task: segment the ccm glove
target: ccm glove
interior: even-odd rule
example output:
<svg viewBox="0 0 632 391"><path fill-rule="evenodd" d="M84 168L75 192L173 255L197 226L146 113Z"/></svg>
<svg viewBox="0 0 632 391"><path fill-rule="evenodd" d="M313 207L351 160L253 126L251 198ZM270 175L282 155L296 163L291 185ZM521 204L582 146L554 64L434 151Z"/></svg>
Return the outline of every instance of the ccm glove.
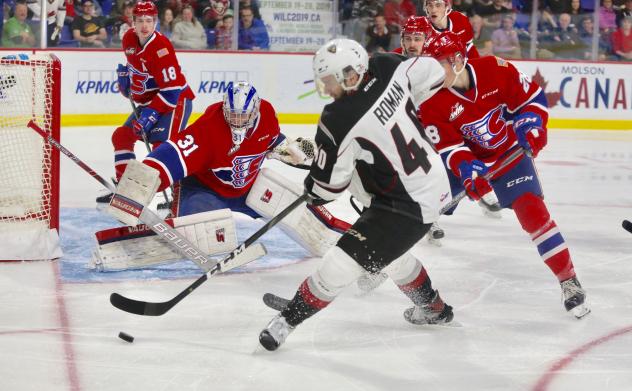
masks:
<svg viewBox="0 0 632 391"><path fill-rule="evenodd" d="M127 67L121 64L118 64L117 69L117 74L118 80L117 78L120 93L127 98L129 97L130 89L130 84L129 73Z"/></svg>
<svg viewBox="0 0 632 391"><path fill-rule="evenodd" d="M492 205L498 203L498 201L490 183L482 176L488 172L488 169L484 163L478 160L474 160L470 162L466 161L461 162L459 166L460 178L462 183L469 198L475 201L482 200L485 204Z"/></svg>
<svg viewBox="0 0 632 391"><path fill-rule="evenodd" d="M539 151L547 144L547 135L545 130L543 129L541 116L532 112L526 112L520 114L514 118L513 126L520 146L525 149L526 154L534 158L538 155Z"/></svg>
<svg viewBox="0 0 632 391"><path fill-rule="evenodd" d="M157 111L153 109L149 108L143 108L137 120L133 121L133 129L136 135L142 137L143 133L147 134L152 129L159 119L159 115Z"/></svg>
<svg viewBox="0 0 632 391"><path fill-rule="evenodd" d="M307 175L304 181L304 193L307 194L307 201L306 199L307 204L315 206L321 206L331 201L326 200L315 194L312 190L314 185L314 181L311 175Z"/></svg>

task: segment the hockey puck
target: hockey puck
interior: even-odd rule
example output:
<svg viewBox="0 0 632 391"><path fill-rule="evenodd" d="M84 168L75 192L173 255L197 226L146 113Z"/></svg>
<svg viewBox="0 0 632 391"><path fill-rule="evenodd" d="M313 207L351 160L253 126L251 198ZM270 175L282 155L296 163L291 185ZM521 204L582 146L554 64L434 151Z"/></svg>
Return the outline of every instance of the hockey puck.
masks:
<svg viewBox="0 0 632 391"><path fill-rule="evenodd" d="M118 335L119 338L129 343L133 343L134 339L134 337L126 333L121 331Z"/></svg>
<svg viewBox="0 0 632 391"><path fill-rule="evenodd" d="M632 222L631 222L627 220L623 220L622 225L623 228L627 231L631 233L632 233Z"/></svg>

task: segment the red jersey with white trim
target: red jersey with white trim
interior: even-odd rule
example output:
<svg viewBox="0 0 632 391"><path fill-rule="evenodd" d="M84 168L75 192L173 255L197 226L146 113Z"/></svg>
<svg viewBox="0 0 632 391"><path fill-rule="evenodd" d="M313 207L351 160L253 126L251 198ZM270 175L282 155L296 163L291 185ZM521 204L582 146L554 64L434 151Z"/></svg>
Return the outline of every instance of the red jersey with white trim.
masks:
<svg viewBox="0 0 632 391"><path fill-rule="evenodd" d="M447 16L447 25L446 29L439 29L432 25L433 29L437 32L450 31L458 35L461 41L466 47L468 59L479 58L480 55L473 43L474 33L468 17L461 13L456 11L450 11Z"/></svg>
<svg viewBox="0 0 632 391"><path fill-rule="evenodd" d="M130 28L123 36L122 45L127 60L130 82L130 89L133 100L143 107L149 107L162 114L172 111L180 98L186 98L190 100L194 99L195 95L188 85L179 65L174 49L169 39L159 32L155 32L142 47L134 29Z"/></svg>
<svg viewBox="0 0 632 391"><path fill-rule="evenodd" d="M469 61L464 72L469 72L471 88L463 93L451 88L444 88L420 106L418 116L427 134L445 160L446 165L459 177L458 166L462 160L473 160L472 155L490 166L509 149L518 143L513 127L513 116L525 111L537 113L541 116L544 130L548 119L548 110L542 103L543 96L541 88L528 77L520 72L508 61L492 56L487 56Z"/></svg>
<svg viewBox="0 0 632 391"><path fill-rule="evenodd" d="M191 125L168 141L162 144L148 155L143 162L159 171L161 180L160 190L187 176L193 175L203 184L221 196L229 198L239 197L248 192L258 174L266 154L283 139L275 111L270 103L261 99L259 119L248 132L246 138L236 152L229 154L233 146L231 131L224 118L222 101L209 106L203 115Z"/></svg>

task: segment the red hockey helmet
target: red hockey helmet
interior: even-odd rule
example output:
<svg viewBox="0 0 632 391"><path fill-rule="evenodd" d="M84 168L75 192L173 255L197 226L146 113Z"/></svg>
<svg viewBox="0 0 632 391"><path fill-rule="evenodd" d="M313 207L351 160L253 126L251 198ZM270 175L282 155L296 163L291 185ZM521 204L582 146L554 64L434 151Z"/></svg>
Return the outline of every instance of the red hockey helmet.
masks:
<svg viewBox="0 0 632 391"><path fill-rule="evenodd" d="M466 61L466 48L462 41L460 40L458 35L450 31L446 31L434 35L425 43L423 53L424 55L433 57L438 60L446 60L452 64L457 56L461 56L464 62Z"/></svg>
<svg viewBox="0 0 632 391"><path fill-rule="evenodd" d="M158 16L158 10L155 4L151 1L139 1L135 6L133 12L133 16L135 17L147 15L152 16Z"/></svg>
<svg viewBox="0 0 632 391"><path fill-rule="evenodd" d="M426 17L420 16L410 16L406 21L402 27L401 32L401 36L408 35L423 34L426 39L429 38L433 31L434 31L430 22Z"/></svg>

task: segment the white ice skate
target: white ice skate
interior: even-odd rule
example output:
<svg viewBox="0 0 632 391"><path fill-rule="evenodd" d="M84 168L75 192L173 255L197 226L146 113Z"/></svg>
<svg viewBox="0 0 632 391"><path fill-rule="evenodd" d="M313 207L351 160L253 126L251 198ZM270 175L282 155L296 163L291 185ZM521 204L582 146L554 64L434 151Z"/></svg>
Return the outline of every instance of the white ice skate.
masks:
<svg viewBox="0 0 632 391"><path fill-rule="evenodd" d="M586 296L585 290L581 286L581 285L575 276L571 278L561 282L562 294L562 300L566 310L572 313L577 319L581 318L590 313L590 311L585 300Z"/></svg>
<svg viewBox="0 0 632 391"><path fill-rule="evenodd" d="M260 333L259 340L262 346L269 351L275 351L282 344L283 344L287 337L295 328L288 324L283 316L279 312L269 323L264 330Z"/></svg>

